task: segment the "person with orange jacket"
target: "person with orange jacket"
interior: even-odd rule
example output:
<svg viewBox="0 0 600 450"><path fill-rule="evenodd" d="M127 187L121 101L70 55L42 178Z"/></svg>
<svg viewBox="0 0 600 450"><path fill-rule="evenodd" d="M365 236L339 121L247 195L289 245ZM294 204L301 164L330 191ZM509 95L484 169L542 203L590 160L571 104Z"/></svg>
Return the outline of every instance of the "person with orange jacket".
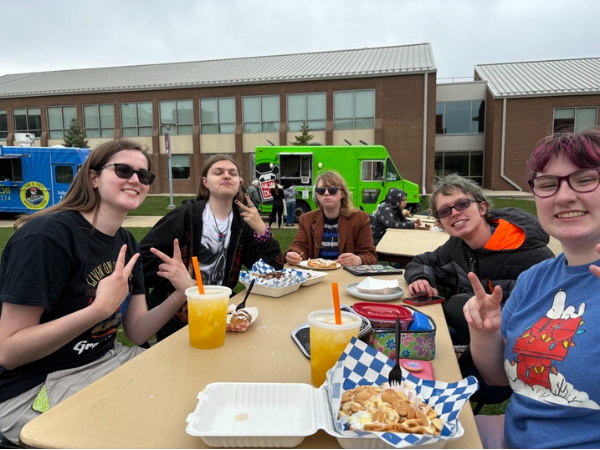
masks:
<svg viewBox="0 0 600 450"><path fill-rule="evenodd" d="M476 183L456 174L452 174L438 180L434 186L429 200L432 213L441 223L450 236L447 242L435 250L417 256L406 266L405 277L410 295L439 295L435 284L443 280L448 284L460 286L460 293L451 297L444 307L447 322L458 334L465 344L469 343L469 329L463 313L463 305L475 294L468 276L469 271L475 273L488 293L492 292L495 286L501 286L503 293L503 302L507 300L520 274L537 263L555 256L548 247L549 237L535 216L521 209L508 207L490 211L491 204Z"/></svg>

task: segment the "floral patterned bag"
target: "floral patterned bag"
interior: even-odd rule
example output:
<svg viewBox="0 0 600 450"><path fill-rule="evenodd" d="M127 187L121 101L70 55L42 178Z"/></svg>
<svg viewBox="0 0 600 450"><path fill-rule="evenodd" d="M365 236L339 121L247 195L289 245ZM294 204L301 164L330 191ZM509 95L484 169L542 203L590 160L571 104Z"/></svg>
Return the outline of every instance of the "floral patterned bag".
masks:
<svg viewBox="0 0 600 450"><path fill-rule="evenodd" d="M430 329L426 330L401 330L400 355L400 359L433 360L435 356L435 347L436 325L431 317L424 315L429 320ZM373 330L368 339L368 344L391 359L395 359L395 350L396 346L395 337L395 332L393 328L378 328Z"/></svg>

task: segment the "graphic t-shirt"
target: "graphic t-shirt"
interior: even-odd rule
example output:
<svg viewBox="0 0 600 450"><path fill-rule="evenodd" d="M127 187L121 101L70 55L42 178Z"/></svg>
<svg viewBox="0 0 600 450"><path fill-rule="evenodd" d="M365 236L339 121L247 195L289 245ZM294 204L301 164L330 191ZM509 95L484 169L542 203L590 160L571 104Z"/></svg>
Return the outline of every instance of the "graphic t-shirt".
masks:
<svg viewBox="0 0 600 450"><path fill-rule="evenodd" d="M600 326L600 280L590 272L589 265L567 266L565 257L562 253L556 259L543 261L525 272L519 277L516 285L502 312L502 334L507 339L504 366L514 394L506 410L505 437L508 448L600 448L600 373L596 367L600 357Z"/></svg>
<svg viewBox="0 0 600 450"><path fill-rule="evenodd" d="M324 227L321 248L319 253L319 257L324 259L335 260L339 257L338 236L338 218L330 219L324 216Z"/></svg>
<svg viewBox="0 0 600 450"><path fill-rule="evenodd" d="M140 249L133 236L121 227L113 237L96 230L91 234L91 226L79 212L64 211L32 219L11 237L2 254L0 269L0 304L9 303L31 306L41 306L45 309L39 323L46 323L87 307L94 302L99 281L113 273L121 245L127 244L126 263ZM97 359L113 347L117 330L128 307L131 295L144 294L142 265L139 259L129 279L130 293L111 316L95 325L50 355L12 370L0 366L0 401L4 401L44 382L47 374L59 370L82 366Z"/></svg>
<svg viewBox="0 0 600 450"><path fill-rule="evenodd" d="M198 254L198 258L203 284L208 285L222 285L225 280L225 274L227 251L229 245L231 232L231 225L233 218L233 213L232 211L226 220L220 220L215 217L207 204L202 216L203 224L201 244Z"/></svg>

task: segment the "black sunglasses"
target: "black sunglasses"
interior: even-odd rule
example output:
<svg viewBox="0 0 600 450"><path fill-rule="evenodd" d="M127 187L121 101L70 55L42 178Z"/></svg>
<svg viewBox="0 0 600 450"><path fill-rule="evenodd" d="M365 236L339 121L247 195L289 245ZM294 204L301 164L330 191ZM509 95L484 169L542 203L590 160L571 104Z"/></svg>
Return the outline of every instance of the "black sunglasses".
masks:
<svg viewBox="0 0 600 450"><path fill-rule="evenodd" d="M432 214L439 219L451 216L453 207L457 211L462 211L467 209L473 203L479 203L481 202L473 199L462 199L453 205L439 209L436 213Z"/></svg>
<svg viewBox="0 0 600 450"><path fill-rule="evenodd" d="M144 169L135 170L130 166L126 164L120 163L115 163L113 164L108 164L100 168L100 170L113 166L115 169L115 174L120 178L129 180L133 175L134 173L137 174L140 183L146 185L151 185L155 179L155 175L148 171Z"/></svg>
<svg viewBox="0 0 600 450"><path fill-rule="evenodd" d="M328 191L330 195L336 195L340 188L338 187L317 187L316 190L317 194L322 195L324 195L326 191Z"/></svg>

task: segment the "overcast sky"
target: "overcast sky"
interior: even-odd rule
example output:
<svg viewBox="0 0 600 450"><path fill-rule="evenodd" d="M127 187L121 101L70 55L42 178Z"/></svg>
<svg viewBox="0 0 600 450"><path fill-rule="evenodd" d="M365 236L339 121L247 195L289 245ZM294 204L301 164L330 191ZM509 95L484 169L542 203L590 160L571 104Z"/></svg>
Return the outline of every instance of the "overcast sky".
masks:
<svg viewBox="0 0 600 450"><path fill-rule="evenodd" d="M588 57L600 57L600 1L592 0L233 0L0 0L1 34L0 75L55 70L178 62L415 44L426 42L431 43L439 78L470 77L476 64Z"/></svg>

